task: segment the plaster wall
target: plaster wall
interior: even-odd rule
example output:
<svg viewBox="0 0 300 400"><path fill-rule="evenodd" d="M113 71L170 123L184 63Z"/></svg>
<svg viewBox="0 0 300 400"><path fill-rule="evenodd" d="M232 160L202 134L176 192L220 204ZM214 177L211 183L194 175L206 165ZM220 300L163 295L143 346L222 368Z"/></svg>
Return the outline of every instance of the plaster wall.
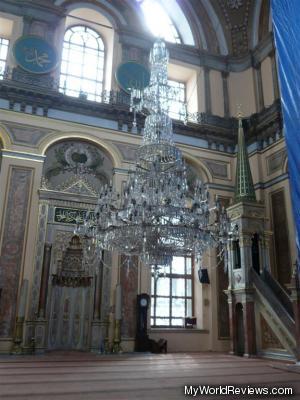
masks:
<svg viewBox="0 0 300 400"><path fill-rule="evenodd" d="M236 116L237 112L237 107L240 103L242 111L245 116L248 116L256 112L253 75L252 67L242 72L234 73L230 73L228 79L229 101L229 107L231 116Z"/></svg>
<svg viewBox="0 0 300 400"><path fill-rule="evenodd" d="M267 107L271 105L274 101L274 92L272 74L272 68L271 61L270 57L266 57L261 64L261 71L262 79L263 91L264 103L265 107Z"/></svg>

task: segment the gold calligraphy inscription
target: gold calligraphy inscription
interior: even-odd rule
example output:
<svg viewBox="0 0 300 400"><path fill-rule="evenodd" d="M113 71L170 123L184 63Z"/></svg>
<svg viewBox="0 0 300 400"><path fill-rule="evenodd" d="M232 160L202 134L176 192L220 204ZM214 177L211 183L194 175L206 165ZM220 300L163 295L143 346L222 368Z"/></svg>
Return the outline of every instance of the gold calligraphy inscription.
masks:
<svg viewBox="0 0 300 400"><path fill-rule="evenodd" d="M73 224L82 224L84 221L86 217L88 210L66 208L56 207L55 209L54 218L54 222ZM89 214L89 218L92 219L95 213L91 212Z"/></svg>

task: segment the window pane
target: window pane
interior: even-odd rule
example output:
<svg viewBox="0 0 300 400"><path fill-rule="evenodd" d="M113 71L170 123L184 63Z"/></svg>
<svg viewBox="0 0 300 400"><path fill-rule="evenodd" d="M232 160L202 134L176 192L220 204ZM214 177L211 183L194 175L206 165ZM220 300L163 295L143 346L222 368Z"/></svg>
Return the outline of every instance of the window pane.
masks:
<svg viewBox="0 0 300 400"><path fill-rule="evenodd" d="M4 61L0 61L0 77L2 80L1 75L3 75L3 74L5 70L5 62Z"/></svg>
<svg viewBox="0 0 300 400"><path fill-rule="evenodd" d="M158 295L169 296L170 294L170 279L166 277L159 277L157 280L157 289L156 294Z"/></svg>
<svg viewBox="0 0 300 400"><path fill-rule="evenodd" d="M84 44L84 40L83 36L79 33L75 33L71 35L70 42L73 44L75 44L79 46L83 46Z"/></svg>
<svg viewBox="0 0 300 400"><path fill-rule="evenodd" d="M191 279L187 279L186 282L186 296L192 296L192 281Z"/></svg>
<svg viewBox="0 0 300 400"><path fill-rule="evenodd" d="M182 318L172 318L171 323L172 326L177 326L184 327L184 319Z"/></svg>
<svg viewBox="0 0 300 400"><path fill-rule="evenodd" d="M151 301L151 316L154 316L154 307L155 303L153 298Z"/></svg>
<svg viewBox="0 0 300 400"><path fill-rule="evenodd" d="M73 62L72 62L68 64L68 74L74 75L76 76L80 76L81 74L81 65Z"/></svg>
<svg viewBox="0 0 300 400"><path fill-rule="evenodd" d="M187 257L186 260L186 272L187 274L191 274L192 272L191 267L192 269L192 261L190 257Z"/></svg>
<svg viewBox="0 0 300 400"><path fill-rule="evenodd" d="M159 326L169 326L170 322L171 321L167 318L156 318L156 325Z"/></svg>
<svg viewBox="0 0 300 400"><path fill-rule="evenodd" d="M154 295L155 291L155 279L152 275L151 280L151 295Z"/></svg>
<svg viewBox="0 0 300 400"><path fill-rule="evenodd" d="M9 41L7 39L1 38L0 39L0 77L1 81L3 79L6 65L6 61L8 50Z"/></svg>
<svg viewBox="0 0 300 400"><path fill-rule="evenodd" d="M175 317L184 317L185 315L185 299L174 299L173 297L172 302L172 316Z"/></svg>
<svg viewBox="0 0 300 400"><path fill-rule="evenodd" d="M6 60L8 48L6 45L2 44L0 48L0 59L2 60Z"/></svg>
<svg viewBox="0 0 300 400"><path fill-rule="evenodd" d="M187 316L191 317L192 315L192 299L187 299L187 305L186 316Z"/></svg>
<svg viewBox="0 0 300 400"><path fill-rule="evenodd" d="M172 267L172 273L175 274L184 274L185 272L185 261L184 257L175 257L173 258Z"/></svg>
<svg viewBox="0 0 300 400"><path fill-rule="evenodd" d="M158 298L160 297L156 298L156 316L161 317L169 317L170 315L170 309L169 304L170 306L169 298Z"/></svg>
<svg viewBox="0 0 300 400"><path fill-rule="evenodd" d="M185 279L183 278L180 278L176 279L172 279L172 296L185 296Z"/></svg>

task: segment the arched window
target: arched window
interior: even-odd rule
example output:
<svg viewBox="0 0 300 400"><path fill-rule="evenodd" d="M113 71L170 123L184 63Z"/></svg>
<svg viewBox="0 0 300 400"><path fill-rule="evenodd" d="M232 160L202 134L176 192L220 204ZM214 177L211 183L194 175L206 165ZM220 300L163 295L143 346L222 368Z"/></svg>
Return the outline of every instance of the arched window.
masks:
<svg viewBox="0 0 300 400"><path fill-rule="evenodd" d="M154 0L141 0L137 2L139 2L143 12L148 27L153 35L157 37L159 36L164 38L167 41L175 43L180 43L182 42L177 29L168 14L163 7L158 1Z"/></svg>
<svg viewBox="0 0 300 400"><path fill-rule="evenodd" d="M98 32L86 26L72 26L65 33L63 46L60 81L60 91L67 95L77 97L81 96L93 101L101 101L101 94L103 90L104 76L105 50L104 44L102 39Z"/></svg>
<svg viewBox="0 0 300 400"><path fill-rule="evenodd" d="M151 32L155 36L164 38L166 41L174 43L181 43L189 45L195 45L195 43L191 29L188 21L176 0L135 0L139 4L144 16L145 22Z"/></svg>

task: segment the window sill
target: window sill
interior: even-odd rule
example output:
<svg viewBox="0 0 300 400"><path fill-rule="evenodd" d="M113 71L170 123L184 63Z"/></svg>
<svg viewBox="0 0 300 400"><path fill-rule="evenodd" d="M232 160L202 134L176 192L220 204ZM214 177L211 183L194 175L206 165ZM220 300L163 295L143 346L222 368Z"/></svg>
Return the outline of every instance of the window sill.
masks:
<svg viewBox="0 0 300 400"><path fill-rule="evenodd" d="M154 333L182 333L186 334L199 333L205 334L209 333L209 330L204 329L200 329L192 328L193 329L187 328L152 328L148 330L148 332L149 334Z"/></svg>

